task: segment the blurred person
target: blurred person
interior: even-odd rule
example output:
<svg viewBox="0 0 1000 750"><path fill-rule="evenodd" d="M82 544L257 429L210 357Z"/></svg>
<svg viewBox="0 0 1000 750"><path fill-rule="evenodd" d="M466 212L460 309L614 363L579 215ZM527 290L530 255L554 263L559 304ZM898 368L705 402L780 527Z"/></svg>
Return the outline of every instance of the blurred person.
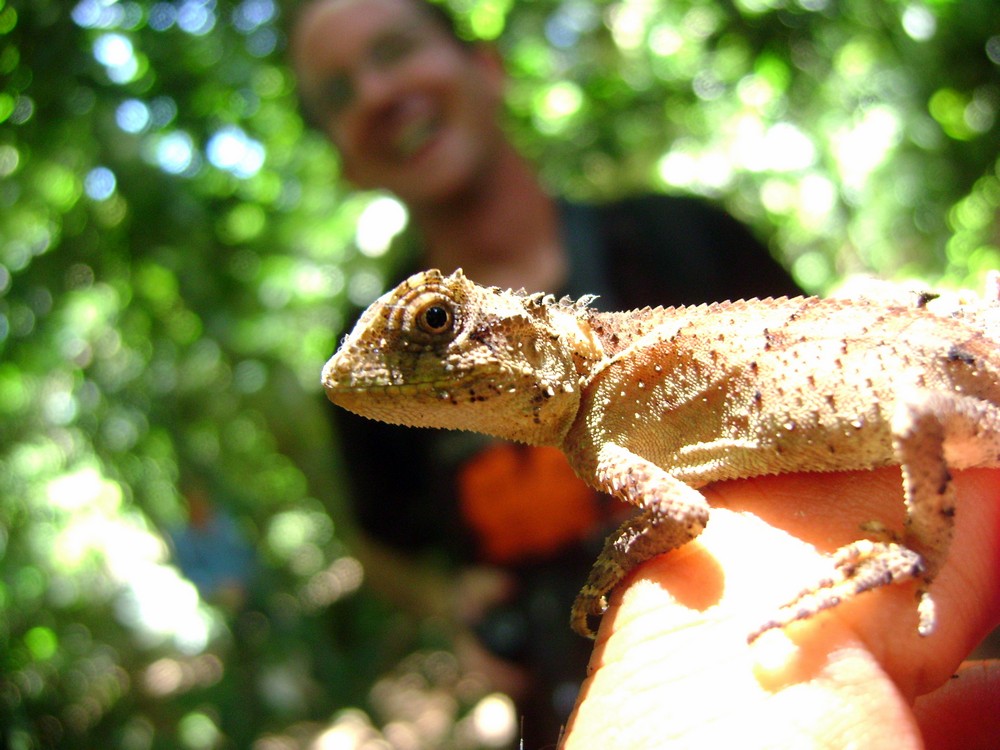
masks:
<svg viewBox="0 0 1000 750"><path fill-rule="evenodd" d="M744 226L722 211L696 199L648 194L599 205L578 204L549 194L532 166L514 147L501 125L506 79L502 61L493 46L461 40L442 7L420 0L313 0L302 7L292 33L291 52L303 106L310 120L328 136L340 155L343 175L357 188L389 190L407 206L412 224L397 247L400 263L393 284L415 271L433 266L447 273L460 266L477 283L571 295L598 294L597 308L618 309L798 293L795 283ZM518 701L527 747L553 742L572 705L592 644L568 630L568 609L607 533L616 527L622 513L616 502L585 487L556 449L507 445L472 434L409 430L373 423L335 408L350 481L354 511L367 543L360 552L373 585L413 612L455 625L457 647Z"/></svg>
<svg viewBox="0 0 1000 750"><path fill-rule="evenodd" d="M181 468L178 488L187 505L187 516L184 522L168 531L176 563L187 579L194 584L202 598L231 612L238 612L243 610L258 582L259 572L256 550L227 509L227 490L218 479L202 468L184 464Z"/></svg>

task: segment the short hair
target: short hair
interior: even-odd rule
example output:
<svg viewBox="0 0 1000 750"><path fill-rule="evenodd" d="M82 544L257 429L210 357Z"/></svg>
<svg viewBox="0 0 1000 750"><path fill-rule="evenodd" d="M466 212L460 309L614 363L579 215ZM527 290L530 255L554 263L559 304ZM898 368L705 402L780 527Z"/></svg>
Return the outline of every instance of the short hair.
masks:
<svg viewBox="0 0 1000 750"><path fill-rule="evenodd" d="M461 34L459 27L454 16L444 2L440 0L436 1L432 0L409 0L416 5L423 8L438 25L448 33L448 35L461 44L465 45L471 43L469 39Z"/></svg>
<svg viewBox="0 0 1000 750"><path fill-rule="evenodd" d="M454 40L464 45L472 43L470 37L462 32L456 18L446 4L446 0L407 0L422 11L426 12L431 19ZM299 16L306 7L322 0L307 0L297 4L295 10L287 16L288 22L286 32L290 34Z"/></svg>

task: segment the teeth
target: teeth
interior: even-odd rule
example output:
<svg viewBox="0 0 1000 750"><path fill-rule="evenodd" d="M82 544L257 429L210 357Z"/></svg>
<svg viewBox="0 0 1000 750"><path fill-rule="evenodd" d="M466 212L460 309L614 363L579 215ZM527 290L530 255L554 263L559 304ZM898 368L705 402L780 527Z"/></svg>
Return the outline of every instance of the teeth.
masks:
<svg viewBox="0 0 1000 750"><path fill-rule="evenodd" d="M431 120L417 120L400 129L392 147L398 158L405 159L414 155L419 149L423 147L436 131L437 127L436 122Z"/></svg>

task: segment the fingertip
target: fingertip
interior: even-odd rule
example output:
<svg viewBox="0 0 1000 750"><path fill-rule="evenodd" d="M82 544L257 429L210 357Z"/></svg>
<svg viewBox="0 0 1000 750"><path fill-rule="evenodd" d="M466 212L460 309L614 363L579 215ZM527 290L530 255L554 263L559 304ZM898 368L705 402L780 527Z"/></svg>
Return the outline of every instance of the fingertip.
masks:
<svg viewBox="0 0 1000 750"><path fill-rule="evenodd" d="M936 690L917 699L914 705L914 710L927 750L991 750L1000 744L1000 660L964 662L947 682Z"/></svg>

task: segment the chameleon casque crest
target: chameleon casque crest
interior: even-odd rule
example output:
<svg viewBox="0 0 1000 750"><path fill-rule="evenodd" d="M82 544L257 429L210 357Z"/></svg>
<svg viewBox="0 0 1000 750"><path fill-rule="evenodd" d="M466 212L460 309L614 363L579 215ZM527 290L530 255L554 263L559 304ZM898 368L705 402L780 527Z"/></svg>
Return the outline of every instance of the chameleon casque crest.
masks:
<svg viewBox="0 0 1000 750"><path fill-rule="evenodd" d="M331 401L360 415L395 424L470 430L520 442L559 447L583 481L640 509L608 539L572 609L572 626L583 635L592 635L589 617L604 613L607 593L638 563L695 539L709 520L709 504L697 489L715 481L795 471L831 471L901 465L907 522L899 539L884 532L860 539L831 554L837 575L792 599L749 637L809 616L870 589L914 578L918 583L918 631L926 636L934 629L936 616L929 587L948 554L957 503L948 470L1000 465L1000 365L994 324L1000 308L995 300L945 313L930 310L925 295L910 302L806 297L738 301L683 307L602 313L590 307L591 297L576 301L476 285L459 270L449 276L433 270L416 274L371 304L323 370L322 383Z"/></svg>

